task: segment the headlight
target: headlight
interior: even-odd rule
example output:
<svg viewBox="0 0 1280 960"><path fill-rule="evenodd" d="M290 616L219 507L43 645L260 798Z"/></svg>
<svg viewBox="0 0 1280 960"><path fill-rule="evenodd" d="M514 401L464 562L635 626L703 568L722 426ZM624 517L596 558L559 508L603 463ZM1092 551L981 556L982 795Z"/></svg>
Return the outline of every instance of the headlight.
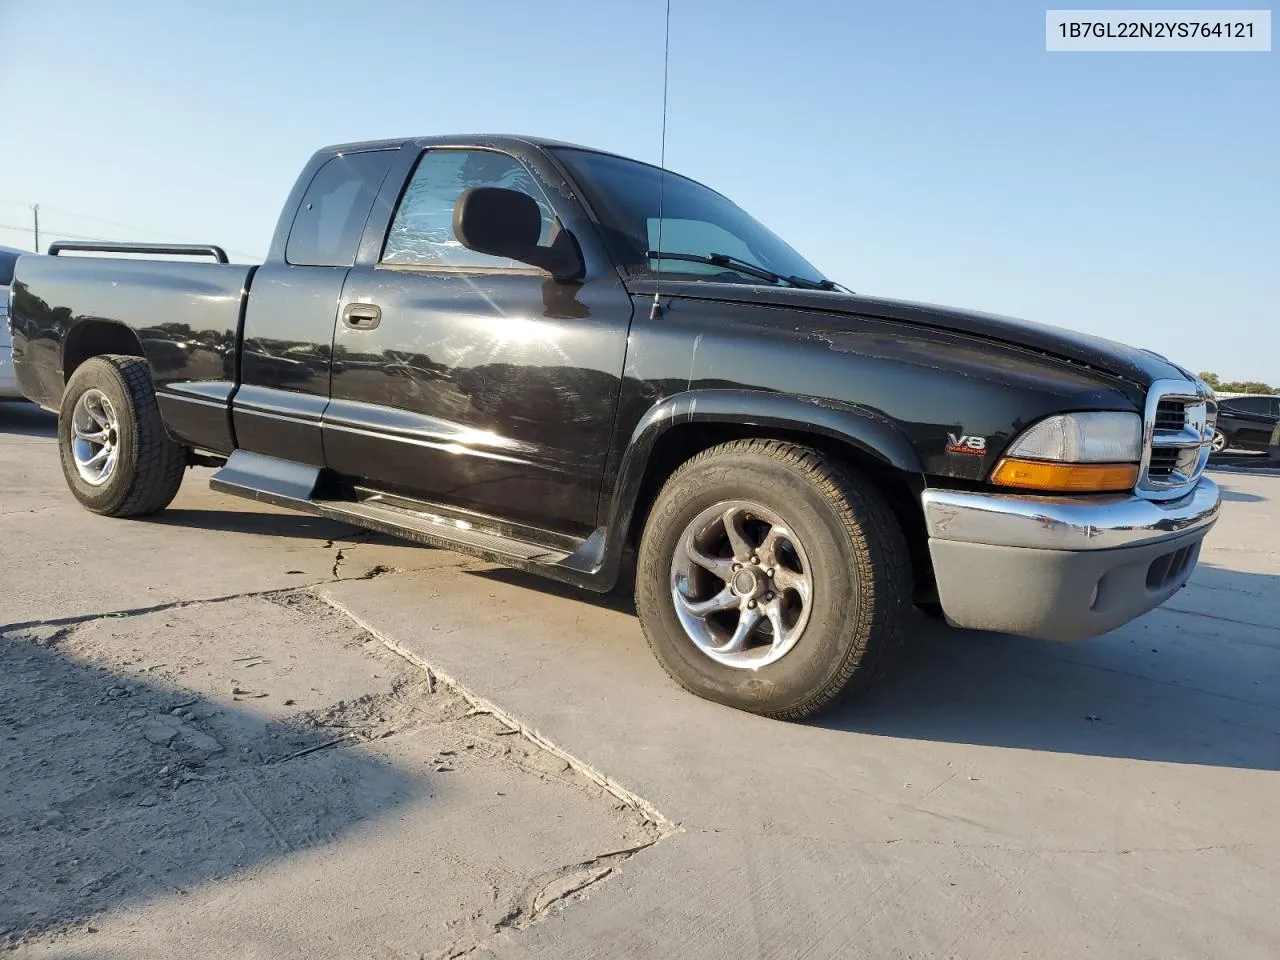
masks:
<svg viewBox="0 0 1280 960"><path fill-rule="evenodd" d="M1031 459L1081 463L1111 463L1136 462L1141 459L1142 421L1138 414L1113 412L1091 412L1051 416L1038 422L1022 433L1006 451L1007 456Z"/></svg>
<svg viewBox="0 0 1280 960"><path fill-rule="evenodd" d="M1142 449L1142 420L1137 414L1120 412L1088 412L1051 416L1034 424L1015 439L996 466L991 478L994 484L1050 492L1099 492L1131 489L1137 481Z"/></svg>

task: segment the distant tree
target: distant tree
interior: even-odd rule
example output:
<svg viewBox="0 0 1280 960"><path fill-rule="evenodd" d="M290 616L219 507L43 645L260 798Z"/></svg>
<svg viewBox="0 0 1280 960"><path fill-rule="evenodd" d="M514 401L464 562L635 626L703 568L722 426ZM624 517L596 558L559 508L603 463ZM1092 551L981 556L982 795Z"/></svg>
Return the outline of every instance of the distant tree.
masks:
<svg viewBox="0 0 1280 960"><path fill-rule="evenodd" d="M1237 381L1223 382L1214 372L1202 372L1198 376L1216 392L1258 394L1278 394L1280 390L1266 383L1257 381Z"/></svg>

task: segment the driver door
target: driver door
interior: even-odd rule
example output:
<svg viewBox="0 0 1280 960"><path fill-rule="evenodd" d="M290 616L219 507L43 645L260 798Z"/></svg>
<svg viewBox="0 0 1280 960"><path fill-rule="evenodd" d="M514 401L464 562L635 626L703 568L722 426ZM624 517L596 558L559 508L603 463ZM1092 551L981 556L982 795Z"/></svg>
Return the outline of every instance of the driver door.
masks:
<svg viewBox="0 0 1280 960"><path fill-rule="evenodd" d="M423 150L392 216L384 244L347 274L334 335L330 401L322 421L326 465L351 481L396 494L519 521L571 535L585 536L595 527L597 502L617 404L632 306L619 278L611 269L573 284L558 283L537 268L469 250L459 243L452 229L453 204L467 187L493 186L526 191L540 204L545 242L556 214L530 164L532 160L496 150L470 147Z"/></svg>

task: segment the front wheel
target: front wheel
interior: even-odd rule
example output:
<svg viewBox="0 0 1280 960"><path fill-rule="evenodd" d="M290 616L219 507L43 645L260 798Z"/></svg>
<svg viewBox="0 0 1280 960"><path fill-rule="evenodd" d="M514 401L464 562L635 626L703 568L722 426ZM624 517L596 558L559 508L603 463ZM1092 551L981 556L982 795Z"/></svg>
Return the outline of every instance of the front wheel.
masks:
<svg viewBox="0 0 1280 960"><path fill-rule="evenodd" d="M1220 453L1226 450L1230 443L1229 437L1219 430L1215 430L1214 436L1212 441L1211 450L1214 453Z"/></svg>
<svg viewBox="0 0 1280 960"><path fill-rule="evenodd" d="M886 502L874 487L843 466L812 449L781 441L743 440L714 447L687 462L664 484L647 521L639 552L636 591L637 612L652 651L669 674L689 691L726 705L782 719L801 719L817 713L847 691L865 689L877 677L902 629L910 603L912 580L905 537Z"/></svg>
<svg viewBox="0 0 1280 960"><path fill-rule="evenodd" d="M61 464L68 486L78 501L90 511L109 516L133 516L159 512L171 502L181 484L188 451L167 434L158 408L148 364L143 358L128 356L100 356L89 359L76 369L66 385L59 412L58 433Z"/></svg>

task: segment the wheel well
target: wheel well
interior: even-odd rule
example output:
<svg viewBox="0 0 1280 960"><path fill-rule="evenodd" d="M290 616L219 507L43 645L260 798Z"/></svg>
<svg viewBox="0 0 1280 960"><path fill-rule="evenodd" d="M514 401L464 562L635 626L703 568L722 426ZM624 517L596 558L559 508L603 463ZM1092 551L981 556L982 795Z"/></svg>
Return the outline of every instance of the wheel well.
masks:
<svg viewBox="0 0 1280 960"><path fill-rule="evenodd" d="M62 361L64 382L68 380L81 364L92 357L111 354L145 357L140 341L134 331L121 323L101 320L86 320L74 326L68 334L63 346Z"/></svg>
<svg viewBox="0 0 1280 960"><path fill-rule="evenodd" d="M665 482L680 465L705 450L729 441L755 437L790 441L813 448L853 468L884 496L899 522L908 541L915 580L917 600L922 602L937 597L920 494L923 488L923 478L900 470L857 446L829 435L732 423L702 423L673 427L660 437L651 452L637 497L628 534L628 546L637 547L651 507Z"/></svg>

